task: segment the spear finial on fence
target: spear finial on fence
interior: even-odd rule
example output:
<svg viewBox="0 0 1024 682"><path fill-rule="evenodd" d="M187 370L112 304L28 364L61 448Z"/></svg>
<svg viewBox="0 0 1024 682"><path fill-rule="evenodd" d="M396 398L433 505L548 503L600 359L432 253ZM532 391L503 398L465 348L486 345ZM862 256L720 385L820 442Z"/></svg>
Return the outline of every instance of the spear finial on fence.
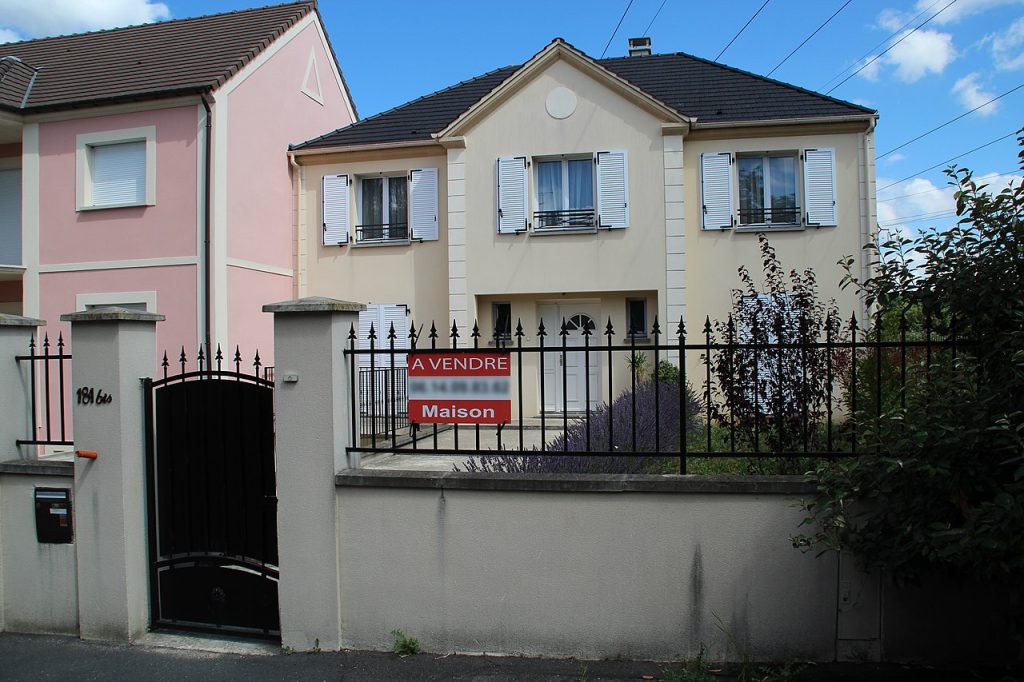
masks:
<svg viewBox="0 0 1024 682"><path fill-rule="evenodd" d="M679 338L680 342L684 342L686 333L684 320L682 315L680 315L677 330L677 335Z"/></svg>
<svg viewBox="0 0 1024 682"><path fill-rule="evenodd" d="M242 359L240 351L240 347L236 344L236 351L234 355L235 373L236 375L240 374L240 366Z"/></svg>
<svg viewBox="0 0 1024 682"><path fill-rule="evenodd" d="M418 337L416 331L415 320L410 321L410 326L408 336L410 343L410 348L415 349L417 345Z"/></svg>
<svg viewBox="0 0 1024 682"><path fill-rule="evenodd" d="M392 343L397 339L397 336L393 320L391 321L389 330L387 335L387 339Z"/></svg>
<svg viewBox="0 0 1024 682"><path fill-rule="evenodd" d="M371 321L367 339L371 342L370 344L372 347L373 343L372 342L376 340L377 336L376 333L375 324Z"/></svg>
<svg viewBox="0 0 1024 682"><path fill-rule="evenodd" d="M559 334L563 339L563 344L568 334L568 327L566 319L563 316L560 328Z"/></svg>
<svg viewBox="0 0 1024 682"><path fill-rule="evenodd" d="M547 336L547 334L544 323L542 318L539 324L538 328L538 332L537 334L538 338L542 339Z"/></svg>
<svg viewBox="0 0 1024 682"><path fill-rule="evenodd" d="M612 322L610 316L609 316L604 334L608 339L609 345L611 342L614 334L614 330Z"/></svg>
<svg viewBox="0 0 1024 682"><path fill-rule="evenodd" d="M350 340L350 345L354 345L357 338L357 334L355 329L354 323L350 325L350 331L348 337L349 342Z"/></svg>
<svg viewBox="0 0 1024 682"><path fill-rule="evenodd" d="M517 318L517 324L515 333L515 337L521 340L524 335L525 335L521 321L521 318Z"/></svg>
<svg viewBox="0 0 1024 682"><path fill-rule="evenodd" d="M474 319L474 323L472 329L471 336L474 340L474 345L477 345L480 334L479 327L476 319Z"/></svg>
<svg viewBox="0 0 1024 682"><path fill-rule="evenodd" d="M223 356L220 344L218 343L216 352L215 359L217 363L217 370L219 373L222 369L222 364Z"/></svg>
<svg viewBox="0 0 1024 682"><path fill-rule="evenodd" d="M181 373L183 376L186 372L186 364L187 360L185 351L184 346L182 346L179 358L179 360L181 367Z"/></svg>
<svg viewBox="0 0 1024 682"><path fill-rule="evenodd" d="M260 375L261 360L258 349L257 349L255 353L253 365L254 367L254 372L255 376L259 377Z"/></svg>
<svg viewBox="0 0 1024 682"><path fill-rule="evenodd" d="M704 327L704 334L710 338L713 328L709 316L706 316L706 319Z"/></svg>
<svg viewBox="0 0 1024 682"><path fill-rule="evenodd" d="M657 345L657 340L660 336L661 330L658 316L656 314L654 321L653 328L652 326L652 331L655 341L655 345Z"/></svg>
<svg viewBox="0 0 1024 682"><path fill-rule="evenodd" d="M450 337L452 340L452 346L453 348L457 346L457 341L459 337L459 334L456 320L454 318L451 327Z"/></svg>
<svg viewBox="0 0 1024 682"><path fill-rule="evenodd" d="M198 349L197 356L198 369L201 374L204 370L205 360L206 359L203 348L203 344L200 344Z"/></svg>
<svg viewBox="0 0 1024 682"><path fill-rule="evenodd" d="M161 365L163 372L163 377L165 381L168 376L169 359L166 350L165 350L162 358Z"/></svg>

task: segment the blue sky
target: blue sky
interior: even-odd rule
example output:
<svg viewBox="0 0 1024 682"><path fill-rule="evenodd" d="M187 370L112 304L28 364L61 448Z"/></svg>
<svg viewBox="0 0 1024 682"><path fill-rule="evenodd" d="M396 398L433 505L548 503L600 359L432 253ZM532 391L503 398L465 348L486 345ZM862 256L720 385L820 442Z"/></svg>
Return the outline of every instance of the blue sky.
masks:
<svg viewBox="0 0 1024 682"><path fill-rule="evenodd" d="M830 94L880 110L876 138L880 225L908 230L953 224L951 195L940 168L895 185L898 180L1004 136L1024 125L1024 87L916 142L886 154L916 136L1024 83L1024 0L770 0L720 58L723 63L765 75L837 10L836 16L772 74L774 78L824 93L898 40L903 40ZM702 4L688 0L522 0L516 3L452 0L441 2L356 2L321 0L320 9L360 115L364 117L495 68L525 61L558 35L593 57L625 55L627 37L649 34L656 52L683 51L714 60L765 0L727 0ZM0 0L0 40L14 40L240 9L261 4L259 0L163 0ZM1015 139L1011 136L957 160L1001 185L1017 171ZM629 8L613 40L612 34L628 4ZM927 24L907 36L908 32L935 15Z"/></svg>

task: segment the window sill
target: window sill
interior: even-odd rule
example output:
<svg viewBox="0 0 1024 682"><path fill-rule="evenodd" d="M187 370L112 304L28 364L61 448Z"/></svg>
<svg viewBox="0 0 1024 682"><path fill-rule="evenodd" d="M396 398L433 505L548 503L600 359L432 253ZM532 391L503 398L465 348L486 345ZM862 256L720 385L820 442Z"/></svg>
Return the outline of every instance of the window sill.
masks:
<svg viewBox="0 0 1024 682"><path fill-rule="evenodd" d="M80 212L113 209L135 207L143 207L155 205L155 202L133 202L127 203L101 205L96 205L78 206L76 210Z"/></svg>
<svg viewBox="0 0 1024 682"><path fill-rule="evenodd" d="M536 227L532 229L532 234L538 236L556 234L593 234L597 232L597 226L571 227Z"/></svg>
<svg viewBox="0 0 1024 682"><path fill-rule="evenodd" d="M362 248L385 247L394 246L406 246L412 244L412 240L405 239L403 240L366 240L359 242L355 242L351 244L352 247L357 249Z"/></svg>
<svg viewBox="0 0 1024 682"><path fill-rule="evenodd" d="M769 224L749 224L747 225L739 225L734 228L736 232L773 232L796 231L802 231L806 230L806 226L802 224L781 224L777 225Z"/></svg>

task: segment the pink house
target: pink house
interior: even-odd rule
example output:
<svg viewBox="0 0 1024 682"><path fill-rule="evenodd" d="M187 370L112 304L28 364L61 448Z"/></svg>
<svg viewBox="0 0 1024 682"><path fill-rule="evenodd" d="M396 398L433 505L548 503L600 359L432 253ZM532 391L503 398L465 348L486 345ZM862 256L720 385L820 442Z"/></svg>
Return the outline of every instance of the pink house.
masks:
<svg viewBox="0 0 1024 682"><path fill-rule="evenodd" d="M356 120L356 113L314 1L296 3L97 32L0 45L0 311L45 319L52 337L62 313L104 305L125 305L166 315L159 331L158 346L172 350L184 346L191 355L202 341L259 352L272 365L272 319L260 312L263 303L293 298L297 259L293 173L287 155L288 144Z"/></svg>

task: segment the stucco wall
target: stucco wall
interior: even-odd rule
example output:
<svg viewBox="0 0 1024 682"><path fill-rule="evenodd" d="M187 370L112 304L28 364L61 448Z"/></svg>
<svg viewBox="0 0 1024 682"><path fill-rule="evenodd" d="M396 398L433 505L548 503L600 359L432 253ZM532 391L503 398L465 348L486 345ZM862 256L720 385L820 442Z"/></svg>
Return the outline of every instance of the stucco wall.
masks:
<svg viewBox="0 0 1024 682"><path fill-rule="evenodd" d="M324 48L315 25L311 23L295 35L265 63L232 90L227 98L229 127L227 135L228 155L227 193L228 211L228 256L286 268L294 267L293 201L292 186L287 151L289 144L301 142L351 122L342 91L334 74L332 57ZM311 52L315 57L318 67L322 104L302 92Z"/></svg>
<svg viewBox="0 0 1024 682"><path fill-rule="evenodd" d="M401 155L393 154L372 160L357 154L340 157L330 163L304 167L302 218L307 256L304 277L306 288L302 295L321 295L360 303L407 304L411 310L409 318L429 331L430 323L435 320L439 328L451 325L448 318L447 181L447 168L443 151L437 148L432 155L421 151ZM417 168L436 168L438 172L439 199L438 204L439 239L402 245L379 245L360 247L353 242L358 212L355 186L350 187L350 205L352 209L352 227L349 246L324 246L322 242L322 177L328 174L349 173L357 183L358 176L402 173Z"/></svg>
<svg viewBox="0 0 1024 682"><path fill-rule="evenodd" d="M759 283L763 281L757 234L743 229L719 230L702 230L700 170L701 153L714 152L796 152L808 148L834 148L838 226L765 232L786 271L814 269L823 299L835 298L845 320L860 308L852 287L841 291L839 284L845 271L836 263L846 256L862 257L865 242L860 217L862 190L858 173L859 153L858 133L785 135L713 139L688 138L684 144L685 231L687 275L687 326L691 332L702 329L706 314L717 320L724 318L731 308L731 292L741 286L737 271L739 265L746 265ZM738 206L738 191L734 185L734 206ZM797 184L802 193L802 179L798 176Z"/></svg>
<svg viewBox="0 0 1024 682"><path fill-rule="evenodd" d="M466 283L468 296L507 293L555 293L588 291L665 290L663 150L660 120L567 63L559 60L523 87L466 133L465 163ZM602 230L595 234L497 234L495 213L496 199L495 164L497 157L589 154L604 150L628 151L629 228L617 230ZM578 101L575 113L562 121L550 117L544 108L548 93L559 85L575 92ZM536 210L535 169L530 165L530 213Z"/></svg>
<svg viewBox="0 0 1024 682"><path fill-rule="evenodd" d="M160 355L165 349L171 357L184 347L191 360L196 352L197 306L197 284L196 265L181 265L180 266L115 269L111 270L44 273L40 275L41 318L47 321L46 331L53 339L60 330L66 340L70 340L70 324L59 321L60 315L76 311L76 295L80 293L137 292L156 291L156 312L166 316L167 320L158 326L157 342ZM154 358L154 372L157 365L158 358Z"/></svg>
<svg viewBox="0 0 1024 682"><path fill-rule="evenodd" d="M176 108L43 123L39 124L39 175L40 179L39 232L40 264L67 263L196 255L197 111L195 105ZM76 211L76 136L80 134L140 127L156 126L156 205L84 211Z"/></svg>
<svg viewBox="0 0 1024 682"><path fill-rule="evenodd" d="M40 544L36 538L34 491L35 487L73 487L72 477L35 476L0 474L0 591L1 607L0 628L16 632L78 634L78 610L75 544Z"/></svg>
<svg viewBox="0 0 1024 682"><path fill-rule="evenodd" d="M664 659L695 654L703 642L712 660L736 659L719 622L759 660L783 660L792 656L821 660L833 658L836 621L836 564L834 558L816 558L793 550L789 538L802 517L786 495L503 492L491 490L386 489L338 487L337 495L343 647L385 649L391 646L390 630L398 628L419 639L427 651L503 652L538 655Z"/></svg>

